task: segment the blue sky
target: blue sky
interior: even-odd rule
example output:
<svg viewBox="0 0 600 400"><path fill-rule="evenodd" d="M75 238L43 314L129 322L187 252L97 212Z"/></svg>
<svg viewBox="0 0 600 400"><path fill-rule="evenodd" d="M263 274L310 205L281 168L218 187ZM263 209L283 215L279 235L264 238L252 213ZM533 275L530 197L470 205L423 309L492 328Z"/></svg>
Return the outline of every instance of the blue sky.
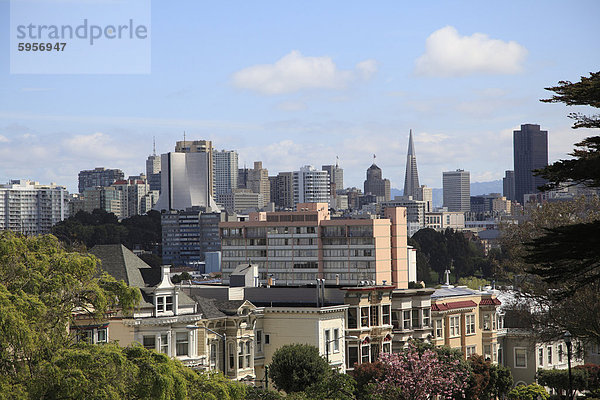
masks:
<svg viewBox="0 0 600 400"><path fill-rule="evenodd" d="M296 169L305 164L320 165L334 163L337 155L345 172L345 185L361 187L373 155L394 188L403 186L409 128L413 130L421 183L440 188L442 171L460 168L471 171L472 182L500 179L506 169L512 169L512 131L524 123L537 123L549 132L550 160L565 158L574 143L591 133L571 130L567 112L576 111L561 105L538 102L549 95L543 88L562 80L575 81L600 67L599 1L508 1L500 2L462 1L390 2L314 1L290 2L272 1L216 2L194 1L152 1L151 73L142 75L114 74L10 74L8 29L1 29L0 54L0 183L17 178L60 183L75 191L78 170L98 167L121 168L129 175L142 172L155 135L158 153L171 151L185 130L187 139L211 139L217 149L238 150L241 166L260 159L271 174ZM9 1L0 1L0 26L9 26ZM113 1L95 0L90 3L111 8ZM69 7L70 0L56 0L57 7Z"/></svg>

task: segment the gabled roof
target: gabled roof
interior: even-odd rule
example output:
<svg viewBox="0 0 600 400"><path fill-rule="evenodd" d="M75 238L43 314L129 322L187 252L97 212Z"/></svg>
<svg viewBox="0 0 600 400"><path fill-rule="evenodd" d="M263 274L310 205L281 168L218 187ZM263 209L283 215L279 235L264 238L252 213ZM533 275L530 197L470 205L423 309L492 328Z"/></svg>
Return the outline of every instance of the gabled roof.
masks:
<svg viewBox="0 0 600 400"><path fill-rule="evenodd" d="M112 245L95 245L89 252L101 260L101 268L116 279L125 281L130 286L142 288L156 285L160 279L160 269L154 269L147 264L124 246L120 244Z"/></svg>
<svg viewBox="0 0 600 400"><path fill-rule="evenodd" d="M220 300L198 296L194 296L194 299L198 305L199 310L205 317L210 319L215 318L220 318L228 316L238 315L238 310L245 304L254 305L246 300Z"/></svg>

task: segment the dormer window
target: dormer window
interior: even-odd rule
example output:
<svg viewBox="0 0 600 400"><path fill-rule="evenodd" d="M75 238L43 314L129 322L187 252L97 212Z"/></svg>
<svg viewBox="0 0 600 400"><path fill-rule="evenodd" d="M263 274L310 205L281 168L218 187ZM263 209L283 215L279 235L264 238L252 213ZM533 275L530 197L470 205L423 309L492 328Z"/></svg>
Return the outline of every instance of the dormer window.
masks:
<svg viewBox="0 0 600 400"><path fill-rule="evenodd" d="M158 313L170 311L173 311L173 296L156 296L156 312Z"/></svg>

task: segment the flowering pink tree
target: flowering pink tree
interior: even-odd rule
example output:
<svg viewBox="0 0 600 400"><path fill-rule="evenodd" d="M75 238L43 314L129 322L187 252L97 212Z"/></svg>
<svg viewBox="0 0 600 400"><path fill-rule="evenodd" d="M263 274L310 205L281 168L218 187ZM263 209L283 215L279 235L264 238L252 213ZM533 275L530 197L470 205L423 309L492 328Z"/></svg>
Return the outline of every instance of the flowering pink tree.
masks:
<svg viewBox="0 0 600 400"><path fill-rule="evenodd" d="M436 398L443 399L453 399L456 395L464 397L464 392L468 378L468 371L461 367L459 359L440 359L435 351L427 349L420 353L413 344L409 344L408 348L401 353L393 354L382 354L380 360L386 367L385 377L376 382L375 392L385 399L406 400L424 400Z"/></svg>

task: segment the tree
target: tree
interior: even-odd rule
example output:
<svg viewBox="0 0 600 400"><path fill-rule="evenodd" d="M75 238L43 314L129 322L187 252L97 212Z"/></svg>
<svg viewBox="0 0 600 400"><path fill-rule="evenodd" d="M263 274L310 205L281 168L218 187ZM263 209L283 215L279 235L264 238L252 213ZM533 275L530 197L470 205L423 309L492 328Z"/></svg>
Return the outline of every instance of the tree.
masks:
<svg viewBox="0 0 600 400"><path fill-rule="evenodd" d="M355 398L356 382L352 376L332 371L326 379L320 380L308 387L305 391L309 399L332 400L354 400Z"/></svg>
<svg viewBox="0 0 600 400"><path fill-rule="evenodd" d="M466 389L467 398L477 400L490 400L505 396L512 387L513 383L513 379L509 368L498 365L492 364L479 355L473 355L468 360L471 367L467 391Z"/></svg>
<svg viewBox="0 0 600 400"><path fill-rule="evenodd" d="M460 367L460 360L449 361L439 357L437 353L428 349L420 352L413 343L409 343L408 347L400 353L381 355L381 361L385 366L385 377L377 381L375 393L383 399L416 400L423 400L438 396L443 399L451 399L455 396L464 394L468 373Z"/></svg>
<svg viewBox="0 0 600 400"><path fill-rule="evenodd" d="M550 283L561 281L568 282L566 286L555 293L560 296L568 296L573 294L580 288L594 282L600 282L600 223L594 222L598 219L592 221L568 224L574 226L549 229L543 235L530 243L530 254L526 261L534 265L531 271ZM541 190L549 190L564 185L582 184L591 187L600 187L600 136L592 136L577 144L578 148L571 155L575 158L568 160L562 160L535 172L549 181ZM569 105L585 105L600 109L600 72L596 72L587 77L582 77L579 82L560 81L557 86L545 88L555 93L552 98L541 100L545 102L559 102ZM575 120L573 128L600 128L600 115L588 116L572 112L569 116ZM579 245L574 252L568 251L563 254L558 253L558 249L566 250L570 245Z"/></svg>
<svg viewBox="0 0 600 400"><path fill-rule="evenodd" d="M324 358L320 356L317 348L313 346L305 344L284 345L275 352L269 370L270 376L278 389L283 390L288 393L305 391L309 386L327 378L331 372L330 366Z"/></svg>
<svg viewBox="0 0 600 400"><path fill-rule="evenodd" d="M359 400L365 400L370 398L375 382L384 378L385 372L385 365L379 361L371 363L364 363L356 365L355 366L352 374L356 382L356 398Z"/></svg>
<svg viewBox="0 0 600 400"><path fill-rule="evenodd" d="M34 398L55 399L121 399L125 398L150 399L189 399L240 400L244 398L245 390L243 385L231 381L218 374L198 373L184 366L180 362L160 353L146 349L138 345L122 348L115 344L95 345L80 343L75 346L61 349L41 366L40 373L35 376L30 386L30 396Z"/></svg>
<svg viewBox="0 0 600 400"><path fill-rule="evenodd" d="M569 378L568 371L564 369L562 370L555 369L549 370L541 369L537 371L537 380L540 385L551 388L560 393L566 393L569 388ZM587 386L588 382L588 375L586 370L582 369L573 368L571 372L572 376L572 389L581 391L589 389Z"/></svg>
<svg viewBox="0 0 600 400"><path fill-rule="evenodd" d="M528 386L522 385L518 386L514 388L509 392L508 397L511 400L547 400L549 397L549 395L543 387L534 383Z"/></svg>

